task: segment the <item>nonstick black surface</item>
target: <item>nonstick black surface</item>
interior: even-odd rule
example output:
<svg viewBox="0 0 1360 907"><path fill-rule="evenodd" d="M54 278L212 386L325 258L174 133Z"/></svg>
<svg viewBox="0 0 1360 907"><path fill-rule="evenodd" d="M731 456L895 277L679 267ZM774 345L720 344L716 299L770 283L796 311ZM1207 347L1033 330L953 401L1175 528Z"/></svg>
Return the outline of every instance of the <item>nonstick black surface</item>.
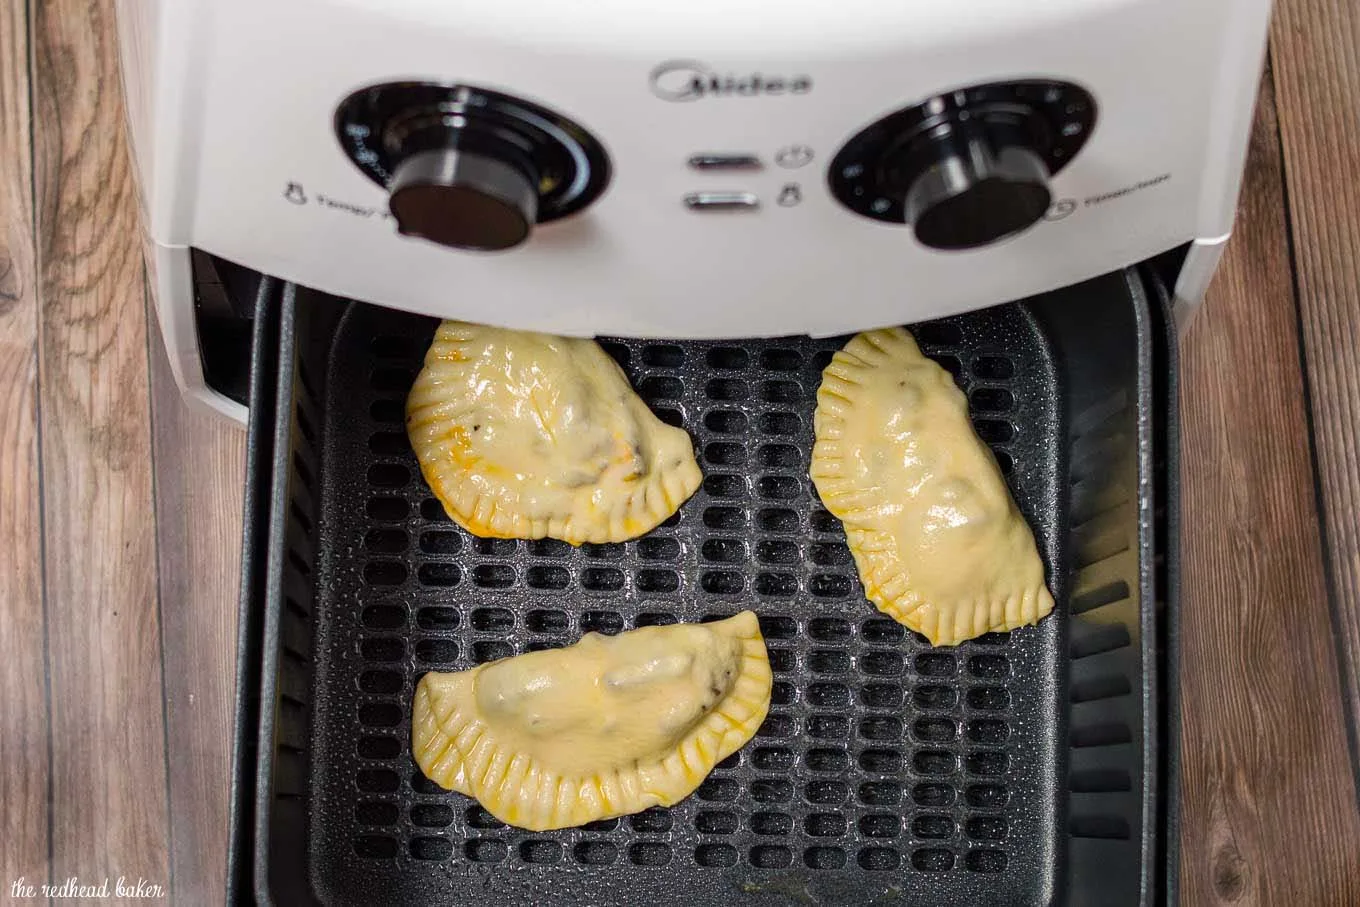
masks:
<svg viewBox="0 0 1360 907"><path fill-rule="evenodd" d="M320 637L313 732L312 851L333 900L360 904L370 897L435 901L456 894L514 902L537 890L593 904L697 899L717 903L740 891L866 902L909 892L911 904L1044 904L1052 891L1064 757L1054 719L1064 614L1009 635L994 635L951 649L935 649L866 603L839 522L821 507L807 473L820 371L845 339L765 341L741 344L606 342L640 393L662 418L691 432L702 460L704 486L665 526L632 543L575 547L560 542L478 539L452 524L421 478L403 426L403 403L435 325L428 319L354 306L340 326L329 364L325 441L318 610ZM415 683L426 670L457 670L532 649L569 644L587 629L611 633L639 626L726 616L746 607L759 613L774 670L773 709L755 740L720 766L692 798L675 807L560 832L532 833L506 827L464 796L447 793L423 778L409 754L409 709ZM953 373L968 393L975 427L992 446L1051 566L1067 556L1056 535L1064 461L1053 365L1043 337L1023 307L1007 307L927 325L915 332L927 353ZM1065 570L1050 575L1060 602Z"/></svg>

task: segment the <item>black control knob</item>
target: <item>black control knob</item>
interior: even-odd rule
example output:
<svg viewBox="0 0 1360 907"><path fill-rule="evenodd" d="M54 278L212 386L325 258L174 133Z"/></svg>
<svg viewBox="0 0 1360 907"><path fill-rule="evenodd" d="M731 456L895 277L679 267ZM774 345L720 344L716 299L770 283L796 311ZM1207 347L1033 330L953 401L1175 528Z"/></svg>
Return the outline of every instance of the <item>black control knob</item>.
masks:
<svg viewBox="0 0 1360 907"><path fill-rule="evenodd" d="M609 159L600 143L578 124L542 106L512 96L471 86L418 82L377 84L351 94L337 108L334 128L346 155L371 179L388 190L390 211L400 233L459 249L485 251L509 249L525 241L535 225L575 214L599 197L610 179Z"/></svg>
<svg viewBox="0 0 1360 907"><path fill-rule="evenodd" d="M391 211L401 233L424 238L450 247L474 250L505 250L526 240L536 219L538 202L537 179L525 166L477 153L444 148L420 152L400 162L389 185Z"/></svg>
<svg viewBox="0 0 1360 907"><path fill-rule="evenodd" d="M924 245L943 250L967 249L985 245L1026 229L1039 220L1049 208L1052 196L1047 186L1048 169L1042 157L1017 137L1013 144L999 144L979 122L955 123L921 139L924 147L915 149L915 155L924 159L909 182L903 198L904 220L912 226L918 240Z"/></svg>
<svg viewBox="0 0 1360 907"><path fill-rule="evenodd" d="M1037 80L980 85L952 91L890 114L866 126L841 148L831 162L828 178L833 196L856 213L888 224L909 225L921 245L942 250L963 250L984 246L1027 229L1043 218L1053 200L1047 182L1079 152L1095 123L1095 101L1086 90L1066 82Z"/></svg>

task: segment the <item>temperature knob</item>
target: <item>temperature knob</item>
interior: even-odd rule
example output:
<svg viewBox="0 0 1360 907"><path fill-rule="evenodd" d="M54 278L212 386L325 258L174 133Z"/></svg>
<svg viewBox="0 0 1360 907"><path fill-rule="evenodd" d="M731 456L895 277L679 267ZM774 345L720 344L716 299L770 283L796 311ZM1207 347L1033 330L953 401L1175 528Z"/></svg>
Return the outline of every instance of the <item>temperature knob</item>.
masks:
<svg viewBox="0 0 1360 907"><path fill-rule="evenodd" d="M610 178L609 160L602 146L580 125L542 106L504 94L470 86L417 82L378 84L351 94L337 108L335 126L342 148L361 171L389 192L389 207L400 233L454 248L481 251L507 250L525 241L535 225L576 214L601 195Z"/></svg>
<svg viewBox="0 0 1360 907"><path fill-rule="evenodd" d="M526 240L536 219L538 200L535 175L507 160L450 147L419 152L403 160L396 169L389 187L391 212L402 234L420 237L451 247L475 250L497 250L510 248Z"/></svg>

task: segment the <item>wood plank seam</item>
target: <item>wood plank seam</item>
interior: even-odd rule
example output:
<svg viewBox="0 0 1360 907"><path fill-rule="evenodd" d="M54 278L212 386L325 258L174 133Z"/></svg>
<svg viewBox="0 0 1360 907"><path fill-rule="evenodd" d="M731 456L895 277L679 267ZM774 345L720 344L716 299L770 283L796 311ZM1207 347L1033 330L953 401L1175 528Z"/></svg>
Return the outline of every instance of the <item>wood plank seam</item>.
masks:
<svg viewBox="0 0 1360 907"><path fill-rule="evenodd" d="M48 627L43 577L42 498L37 362L37 304L34 151L32 124L33 90L30 76L29 3L0 6L0 442L0 651L5 655L0 672L0 770L0 868L0 882L40 884L51 876L51 696L47 641Z"/></svg>
<svg viewBox="0 0 1360 907"><path fill-rule="evenodd" d="M159 658L161 669L161 700L163 744L166 764L164 775L167 840L167 886L170 902L174 904L176 897L176 855L177 841L172 832L174 827L171 811L173 803L172 773L169 767L171 747L168 693L166 677L164 601L161 564L159 554L159 532L155 534L157 551L154 559L154 584L156 591L156 604ZM157 429L153 382L149 378L147 385L147 408L150 418L149 428L152 440L149 449L153 481L150 488L153 519L159 520L158 484L156 480L157 462L155 438ZM153 357L152 344L163 342L153 318L153 310L149 293L150 276L144 259L142 265L143 309L147 316L146 353L148 377L151 373Z"/></svg>

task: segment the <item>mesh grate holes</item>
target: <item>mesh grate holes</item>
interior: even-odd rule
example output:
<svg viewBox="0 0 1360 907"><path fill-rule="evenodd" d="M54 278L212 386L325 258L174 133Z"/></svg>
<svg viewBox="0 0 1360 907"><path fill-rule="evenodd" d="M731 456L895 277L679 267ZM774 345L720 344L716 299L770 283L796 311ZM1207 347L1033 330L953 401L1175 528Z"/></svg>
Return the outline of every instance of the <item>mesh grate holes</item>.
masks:
<svg viewBox="0 0 1360 907"><path fill-rule="evenodd" d="M454 555L462 551L462 539L460 535L454 532L442 531L426 531L421 534L419 543L420 549L423 553L433 555Z"/></svg>
<svg viewBox="0 0 1360 907"><path fill-rule="evenodd" d="M826 847L821 846L805 848L803 856L804 864L810 869L829 871L842 869L847 861L846 852L838 847Z"/></svg>
<svg viewBox="0 0 1360 907"><path fill-rule="evenodd" d="M755 868L770 869L777 869L787 867L793 863L793 851L788 847L781 845L759 845L750 850L750 862Z"/></svg>
<svg viewBox="0 0 1360 907"><path fill-rule="evenodd" d="M769 803L774 802L786 802L793 799L793 786L791 782L778 779L760 779L750 784L750 792L753 799L757 802Z"/></svg>
<svg viewBox="0 0 1360 907"><path fill-rule="evenodd" d="M696 817L695 824L698 831L703 834L723 835L734 833L738 827L738 821L735 813L712 811L700 811Z"/></svg>
<svg viewBox="0 0 1360 907"><path fill-rule="evenodd" d="M806 817L804 821L804 829L807 834L814 837L832 837L844 835L847 830L847 821L845 816L837 813L815 813Z"/></svg>
<svg viewBox="0 0 1360 907"><path fill-rule="evenodd" d="M681 366L685 360L684 352L679 346L655 344L644 347L641 357L643 362L648 366L664 368L673 368Z"/></svg>
<svg viewBox="0 0 1360 907"><path fill-rule="evenodd" d="M822 642L838 643L849 640L851 636L851 628L848 621L838 618L815 618L808 622L808 634L812 639Z"/></svg>
<svg viewBox="0 0 1360 907"><path fill-rule="evenodd" d="M806 751L805 763L810 771L817 772L843 772L849 766L849 755L843 749L813 748Z"/></svg>
<svg viewBox="0 0 1360 907"><path fill-rule="evenodd" d="M950 817L942 815L922 815L915 818L912 823L912 832L917 838L934 839L943 839L952 837L955 832L955 823Z"/></svg>
<svg viewBox="0 0 1360 907"><path fill-rule="evenodd" d="M482 807L474 804L465 810L465 821L470 828L482 830L491 830L505 828L504 824Z"/></svg>
<svg viewBox="0 0 1360 907"><path fill-rule="evenodd" d="M634 370L630 377L661 419L689 430L706 469L701 492L659 531L625 544L572 546L556 540L513 541L475 538L453 524L414 468L397 390L373 391L367 379L380 368L384 388L406 383L428 338L398 337L385 326L361 337L362 352L374 351L357 374L358 412L373 419L352 444L357 455L323 476L309 458L315 487L360 489L353 512L320 514L316 522L358 555L351 587L318 593L317 613L331 616L356 669L344 674L352 767L338 773L367 806L338 823L346 846L372 836L372 850L398 862L403 884L445 869L436 861L569 867L567 888L580 889L608 871L626 885L652 867L717 875L832 872L894 880L894 873L1000 872L1018 865L1005 854L1032 826L998 815L1019 796L1005 787L1008 774L1031 766L1025 757L998 764L995 750L1030 736L1008 716L1012 675L1028 670L1000 637L936 652L896 622L866 607L840 522L822 508L806 476L815 393L836 341L797 339L739 345L605 341L610 356ZM774 675L771 713L749 746L720 763L689 802L558 835L536 836L509 826L424 779L409 763L409 692L422 671L457 669L522 652L570 644L584 631L605 632L725 616L756 601ZM997 411L976 410L975 426L1005 464L1044 436L1043 420L1026 399L1026 384L1005 387L1019 364L990 351L1008 344L991 342L983 354L962 345L963 333L951 324L928 328L921 342L957 374L966 392ZM1104 694L1113 672L1091 668L1088 695ZM1079 602L1090 609L1117 599L1117 590L1098 590ZM1073 647L1094 652L1107 641L1075 633ZM1073 789L1117 782L1073 773ZM340 437L335 425L318 423L317 437ZM1089 820L1075 831L1100 834L1105 830Z"/></svg>
<svg viewBox="0 0 1360 907"><path fill-rule="evenodd" d="M777 532L782 533L797 532L799 528L799 519L795 510L780 508L764 508L757 513L757 525L762 532Z"/></svg>
<svg viewBox="0 0 1360 907"><path fill-rule="evenodd" d="M801 354L794 350L774 348L762 350L760 357L760 364L763 369L774 371L796 371L802 366L803 358Z"/></svg>
<svg viewBox="0 0 1360 907"><path fill-rule="evenodd" d="M628 850L628 859L632 864L642 866L664 866L670 863L673 855L670 846L664 843L656 842L640 842L630 846Z"/></svg>
<svg viewBox="0 0 1360 907"><path fill-rule="evenodd" d="M956 794L953 787L945 784L929 783L916 784L911 793L912 799L917 805L928 808L948 808L955 802Z"/></svg>
<svg viewBox="0 0 1360 907"><path fill-rule="evenodd" d="M515 572L513 567L503 564L480 564L473 569L471 577L474 584L482 588L496 589L509 587L515 583ZM428 563L427 567L437 566Z"/></svg>
<svg viewBox="0 0 1360 907"><path fill-rule="evenodd" d="M681 554L680 543L676 539L661 537L644 537L637 542L637 552L639 557L646 560L674 560Z"/></svg>
<svg viewBox="0 0 1360 907"><path fill-rule="evenodd" d="M706 528L717 530L725 530L730 531L743 529L746 524L746 515L741 509L729 507L710 507L705 509L703 517L703 522Z"/></svg>
<svg viewBox="0 0 1360 907"><path fill-rule="evenodd" d="M417 573L417 579L420 585L424 586L445 588L454 586L460 583L463 575L461 569L457 564L447 563L430 562L421 565Z"/></svg>
<svg viewBox="0 0 1360 907"><path fill-rule="evenodd" d="M644 833L661 833L671 831L673 820L670 812L664 809L655 807L644 812L635 814L629 817L629 824L635 832Z"/></svg>
<svg viewBox="0 0 1360 907"><path fill-rule="evenodd" d="M757 422L758 431L764 435L795 435L802 432L802 421L796 414L784 412L769 412L761 415Z"/></svg>
<svg viewBox="0 0 1360 907"><path fill-rule="evenodd" d="M444 804L421 803L413 805L410 809L410 819L413 825L423 828L441 828L449 826L454 821L454 812L452 808Z"/></svg>
<svg viewBox="0 0 1360 907"><path fill-rule="evenodd" d="M708 381L704 389L705 396L711 400L724 402L746 400L749 396L749 388L746 382L742 380L729 378L718 378Z"/></svg>
<svg viewBox="0 0 1360 907"><path fill-rule="evenodd" d="M449 607L436 606L420 608L417 614L416 624L420 629L431 631L447 631L455 629L459 624L460 619L457 611Z"/></svg>
<svg viewBox="0 0 1360 907"><path fill-rule="evenodd" d="M705 417L704 424L710 431L720 434L743 434L747 431L748 419L745 414L734 410L712 410Z"/></svg>
<svg viewBox="0 0 1360 907"><path fill-rule="evenodd" d="M859 697L861 704L870 709L900 709L905 698L905 689L895 684L869 683L860 688Z"/></svg>
<svg viewBox="0 0 1360 907"><path fill-rule="evenodd" d="M994 784L977 784L968 786L965 792L965 798L968 805L975 808L984 809L999 809L1005 806L1009 798L1007 790L1002 786Z"/></svg>
<svg viewBox="0 0 1360 907"><path fill-rule="evenodd" d="M452 640L442 639L425 639L416 643L415 650L416 660L428 667L441 666L452 667L458 656L458 644Z"/></svg>
<svg viewBox="0 0 1360 907"><path fill-rule="evenodd" d="M857 794L859 800L867 806L889 806L896 805L902 800L902 788L896 781L884 781L868 782L860 785Z"/></svg>
<svg viewBox="0 0 1360 907"><path fill-rule="evenodd" d="M525 576L527 585L532 589L547 590L558 590L565 589L570 583L570 572L565 568L554 566L535 565L528 568Z"/></svg>
<svg viewBox="0 0 1360 907"><path fill-rule="evenodd" d="M511 611L501 608L480 608L472 611L471 625L474 630L485 632L505 632L513 629L515 625L514 615Z"/></svg>
<svg viewBox="0 0 1360 907"><path fill-rule="evenodd" d="M858 761L861 768L868 772L876 774L896 774L902 771L903 763L903 757L901 753L895 750L869 748L863 751L860 755Z"/></svg>
<svg viewBox="0 0 1360 907"><path fill-rule="evenodd" d="M582 613L579 619L579 626L582 633L595 632L610 635L616 634L623 629L624 621L621 615L614 611L593 610Z"/></svg>
<svg viewBox="0 0 1360 907"><path fill-rule="evenodd" d="M744 576L740 573L728 571L705 571L701 576L700 584L704 591L715 595L734 595L740 593L744 587Z"/></svg>
<svg viewBox="0 0 1360 907"><path fill-rule="evenodd" d="M514 649L509 643L497 640L477 642L473 644L472 651L474 661L478 664L482 664L510 657L514 654Z"/></svg>
<svg viewBox="0 0 1360 907"><path fill-rule="evenodd" d="M492 839L482 839L474 838L465 842L464 851L467 858L472 862L485 863L499 863L504 861L508 855L508 847L503 841Z"/></svg>
<svg viewBox="0 0 1360 907"><path fill-rule="evenodd" d="M769 836L784 836L789 834L793 829L794 824L792 816L781 812L757 812L752 814L750 821L750 828L754 834Z"/></svg>
<svg viewBox="0 0 1360 907"><path fill-rule="evenodd" d="M818 714L812 716L807 720L806 727L807 735L815 739L826 740L843 740L849 735L850 722L847 717L839 715Z"/></svg>
<svg viewBox="0 0 1360 907"><path fill-rule="evenodd" d="M940 848L923 848L913 851L911 861L914 868L921 872L945 872L953 868L955 861L955 856L952 851Z"/></svg>
<svg viewBox="0 0 1360 907"><path fill-rule="evenodd" d="M738 851L733 847L726 844L702 844L695 849L695 861L699 866L708 867L729 867L735 865L738 858Z"/></svg>
<svg viewBox="0 0 1360 907"><path fill-rule="evenodd" d="M647 402L665 399L677 399L683 396L683 385L678 379L670 377L654 376L643 380L638 388L640 394Z"/></svg>
<svg viewBox="0 0 1360 907"><path fill-rule="evenodd" d="M966 759L966 767L969 774L984 776L996 776L1005 774L1009 765L1009 757L1006 753L996 752L978 752L969 754Z"/></svg>
<svg viewBox="0 0 1360 907"><path fill-rule="evenodd" d="M849 799L850 787L846 781L828 779L820 779L806 783L803 789L803 796L808 803L821 806L843 804Z"/></svg>
<svg viewBox="0 0 1360 907"><path fill-rule="evenodd" d="M452 523L451 519L440 501L434 498L426 498L420 503L419 508L421 516L425 521L440 523Z"/></svg>
<svg viewBox="0 0 1360 907"><path fill-rule="evenodd" d="M541 840L529 840L520 843L519 851L521 860L527 863L538 864L555 864L562 860L563 847L555 841Z"/></svg>
<svg viewBox="0 0 1360 907"><path fill-rule="evenodd" d="M1006 820L1001 817L972 817L966 824L966 833L970 839L981 841L997 841L1004 840L1007 835L1008 827Z"/></svg>

